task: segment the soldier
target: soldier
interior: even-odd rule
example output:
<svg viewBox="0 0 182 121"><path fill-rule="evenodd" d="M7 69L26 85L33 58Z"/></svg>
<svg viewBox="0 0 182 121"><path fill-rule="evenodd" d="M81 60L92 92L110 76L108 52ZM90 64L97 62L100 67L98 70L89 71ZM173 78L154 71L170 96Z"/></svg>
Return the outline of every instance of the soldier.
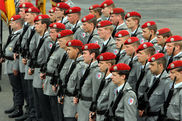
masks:
<svg viewBox="0 0 182 121"><path fill-rule="evenodd" d="M18 61L19 61L18 59L14 60L13 54L14 56L13 49L14 47L16 42L17 42L22 31L23 21L20 15L14 15L16 16L12 16L10 20L10 25L13 31L14 32L10 35L9 36L6 44L3 49L4 55L5 60L6 58L5 65L5 74L8 74L9 79L12 87L13 95L13 107L5 111L6 114L10 114L7 116L10 118L20 117L19 116L23 115L23 110L22 108L24 103L24 99L22 86L20 76ZM1 57L1 64L3 59Z"/></svg>
<svg viewBox="0 0 182 121"><path fill-rule="evenodd" d="M84 43L82 44L95 43L96 43L100 45L100 46L102 45L102 41L99 37L97 33L96 27L95 29L97 23L96 20L95 16L91 14L84 16L81 21L82 21L82 29L77 30L81 32L78 33L80 33L79 40L80 40Z"/></svg>
<svg viewBox="0 0 182 121"><path fill-rule="evenodd" d="M170 37L166 40L166 52L168 56L168 64L172 62L173 61L178 60L182 60L182 41L181 43L182 37L178 35L175 35Z"/></svg>
<svg viewBox="0 0 182 121"><path fill-rule="evenodd" d="M101 15L102 15L101 9L102 10L99 4L93 4L95 5L91 5L89 8L89 14L93 14L96 18L97 19L97 23L100 23L98 22L102 21Z"/></svg>
<svg viewBox="0 0 182 121"><path fill-rule="evenodd" d="M166 40L171 36L172 36L172 34L169 28L161 28L163 29L159 29L157 32L157 44L161 46L162 48L161 52L164 53L165 53L166 49L165 51Z"/></svg>
<svg viewBox="0 0 182 121"><path fill-rule="evenodd" d="M74 7L76 5L70 0L60 0L61 2L65 2L67 4L71 7Z"/></svg>
<svg viewBox="0 0 182 121"><path fill-rule="evenodd" d="M122 30L118 32L115 34L116 45L117 51L114 53L118 55L116 56L120 56L119 57L117 61L116 59L117 63L124 63L129 64L129 59L130 57L126 54L124 42L126 41L124 40L127 40L130 36L129 32L126 30Z"/></svg>
<svg viewBox="0 0 182 121"><path fill-rule="evenodd" d="M140 41L141 45L143 42L141 41L143 39L142 36L142 30L140 26L140 23L141 17L140 13L139 13L135 11L131 12L128 12L125 16L126 24L128 28L131 35L131 37L138 37L140 40Z"/></svg>
<svg viewBox="0 0 182 121"><path fill-rule="evenodd" d="M174 90L173 92L174 93L168 94L172 96L170 100L168 100L169 105L167 109L165 109L166 111L167 121L178 121L182 120L182 116L181 109L182 111L180 104L181 106L181 100L180 102L182 93L181 91L182 87L182 61L180 60L176 61L173 61L168 67L168 68L170 71L170 76L171 80L175 80L176 77L176 81L172 83L176 83L174 85L174 87L170 88Z"/></svg>
<svg viewBox="0 0 182 121"><path fill-rule="evenodd" d="M48 121L53 120L53 117L50 110L50 107L47 107L48 104L47 103L48 97L46 97L43 93L42 85L43 83L41 79L40 78L40 68L45 62L48 56L48 52L49 53L52 46L52 41L50 40L48 30L47 32L50 23L49 16L47 15L39 15L34 19L35 25L35 29L36 31L39 35L39 40L33 40L38 42L37 43L36 48L32 53L29 65L29 73L31 76L34 72L33 85L33 90L35 103L36 107L36 111L38 120L42 119L41 118L45 121ZM31 44L33 44L34 43L32 40ZM29 45L31 46L33 45Z"/></svg>
<svg viewBox="0 0 182 121"><path fill-rule="evenodd" d="M145 40L141 40L145 42L147 41L152 43L153 45L154 43L154 47L157 53L158 52L162 49L157 43L157 39L156 41L157 37L156 34L157 30L157 26L155 22L153 21L149 21L145 22L142 26L142 32L143 30L142 35Z"/></svg>
<svg viewBox="0 0 182 121"><path fill-rule="evenodd" d="M139 39L136 37L131 37L129 38L124 42L126 53L129 57L130 55L130 60L129 65L131 68L131 69L127 82L128 80L128 82L132 88L134 90L135 90L136 84L136 79L140 78L138 77L139 75L140 69L139 67L141 66L136 55L137 55L136 50L137 50L139 45L140 45Z"/></svg>
<svg viewBox="0 0 182 121"><path fill-rule="evenodd" d="M111 77L112 75L109 69L111 66L115 64L115 61L116 55L113 55L115 54L108 52L107 52L100 54L97 58L97 59L99 62L98 66L99 66L101 72L105 73L105 75L102 80L98 90L97 93L96 101L92 103L96 103L95 106L96 106L96 110L92 110L90 111L95 111L90 114L90 120L93 119L93 116L96 112L96 121L104 121L105 116L104 115L106 112L112 101L114 97L114 90L116 87L116 85L112 82Z"/></svg>
<svg viewBox="0 0 182 121"><path fill-rule="evenodd" d="M65 84L64 82L65 88L64 104L63 108L64 116L64 120L67 121L74 121L76 120L75 117L77 110L77 104L74 104L73 101L73 97L76 96L76 86L78 82L80 79L80 75L79 75L82 68L83 58L81 54L82 50L81 49L83 45L83 43L79 40L71 40L66 43L67 47L67 50L69 58L73 60L70 67L69 66L69 70L65 77Z"/></svg>
<svg viewBox="0 0 182 121"><path fill-rule="evenodd" d="M111 22L107 20L105 20L100 22L97 24L97 28L99 30L97 31L100 38L101 39L103 40L103 44L100 50L101 52L102 53L107 52L111 52L115 54L116 48L115 41L112 36L111 37L113 31L113 27Z"/></svg>
<svg viewBox="0 0 182 121"><path fill-rule="evenodd" d="M83 53L84 63L85 61L85 67L82 67L82 74L84 70L85 71L83 76L80 81L78 85L79 89L78 88L78 98L76 98L74 98L74 103L77 103L78 103L78 116L78 121L89 121L89 113L90 113L89 109L91 105L91 102L96 98L96 94L100 83L100 75L98 66L98 62L97 62L96 58L99 54L100 45L94 43L90 43L88 44L87 44L82 47ZM86 63L90 65L87 67ZM79 98L79 103L78 102L78 99Z"/></svg>
<svg viewBox="0 0 182 121"><path fill-rule="evenodd" d="M54 7L50 9L49 12L50 19L51 23L57 22L56 21L56 14L55 13L56 7Z"/></svg>
<svg viewBox="0 0 182 121"><path fill-rule="evenodd" d="M66 11L71 7L69 5L63 2L59 3L57 3L56 6L55 14L56 16L56 22L65 24L66 28L69 29L71 28L69 27L67 17L65 13L66 13Z"/></svg>
<svg viewBox="0 0 182 121"><path fill-rule="evenodd" d="M40 73L40 77L43 81L43 92L46 97L47 95L48 100L44 100L50 105L47 105L47 107L50 107L52 115L53 115L54 121L58 121L59 120L58 109L57 93L55 93L52 89L52 85L50 84L51 82L50 83L51 78L51 74L54 70L53 71L53 67L55 63L53 63L52 58L55 58L53 57L58 55L55 55L55 51L59 48L58 42L56 41L58 33L62 31L63 30L65 30L65 25L61 23L53 23L49 25L50 29L50 35L51 39L54 43L51 49L51 51L54 51L50 53L49 52L49 56L47 60L48 60L45 64L44 66L46 66L45 69L45 71L43 67L41 69L42 72ZM49 73L46 73L46 71L49 72ZM47 74L47 76L45 75ZM55 50L52 50L53 49ZM46 76L46 79L45 77Z"/></svg>
<svg viewBox="0 0 182 121"><path fill-rule="evenodd" d="M124 18L125 14L123 9L121 8L113 8L113 10L111 10L110 15L110 20L115 27L114 31L113 32L113 38L115 34L115 33L119 32L121 30L127 30L128 29L124 21Z"/></svg>
<svg viewBox="0 0 182 121"><path fill-rule="evenodd" d="M168 73L166 71L166 62L165 55L163 53L159 53L155 54L149 58L148 62L150 62L150 63L149 67L152 74L154 75L152 79L151 77L151 80L148 85L149 85L149 89L145 92L148 98L143 100L148 101L148 104L146 103L145 102L138 106L141 107L142 111L140 109L140 113L139 115L144 117L145 119L145 121L155 121L157 120L159 111L162 105L165 101L166 98L167 100L168 91L169 93L169 88L172 83L172 82L169 77Z"/></svg>
<svg viewBox="0 0 182 121"><path fill-rule="evenodd" d="M19 5L19 10L20 8L19 12L19 16L20 15L22 19L25 19L25 11L26 9L34 6L32 3L26 2L27 3L23 3Z"/></svg>
<svg viewBox="0 0 182 121"><path fill-rule="evenodd" d="M115 91L115 97L114 97L112 110L109 114L109 115L114 117L111 117L112 121L137 121L137 98L135 93L130 86L127 81L128 75L129 75L130 67L126 64L122 63L118 63L120 64L114 65L110 68L110 70L112 73L112 74L111 78L113 83L117 85L117 87ZM121 95L122 93L122 97Z"/></svg>
<svg viewBox="0 0 182 121"><path fill-rule="evenodd" d="M100 7L102 8L102 20L109 20L110 18L110 12L111 12L113 8L115 8L114 2L111 0L105 0L105 1L101 3Z"/></svg>
<svg viewBox="0 0 182 121"><path fill-rule="evenodd" d="M79 40L79 35L80 37L79 33L80 34L79 32L81 31L76 31L80 29L81 24L82 24L80 20L81 14L81 8L79 7L74 6L76 7L72 7L66 11L66 12L68 19L69 23L72 25L71 28L71 29L74 33L74 38Z"/></svg>

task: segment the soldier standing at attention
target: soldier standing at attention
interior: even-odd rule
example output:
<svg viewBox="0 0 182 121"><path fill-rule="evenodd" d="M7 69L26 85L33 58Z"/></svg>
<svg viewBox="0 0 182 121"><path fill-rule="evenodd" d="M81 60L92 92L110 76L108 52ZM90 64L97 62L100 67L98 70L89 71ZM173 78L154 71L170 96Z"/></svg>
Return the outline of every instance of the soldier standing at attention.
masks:
<svg viewBox="0 0 182 121"><path fill-rule="evenodd" d="M50 19L51 23L57 22L56 21L56 17L55 10L56 12L56 7L54 7L50 9L49 12Z"/></svg>
<svg viewBox="0 0 182 121"><path fill-rule="evenodd" d="M12 87L13 95L13 107L5 111L6 114L10 114L7 116L10 118L20 117L19 116L23 115L23 109L22 109L24 102L23 90L22 87L19 69L19 61L18 59L14 60L14 56L13 49L15 45L15 44L18 40L21 33L22 32L23 20L22 20L20 15L14 15L16 16L12 16L10 20L10 25L13 31L11 35L9 35L7 42L4 47L3 50L4 54L4 58L1 58L0 62L2 63L4 60L5 58L5 74L8 74L9 79Z"/></svg>
<svg viewBox="0 0 182 121"><path fill-rule="evenodd" d="M117 85L117 87L115 91L115 96L113 102L113 107L111 112L109 112L109 116L110 114L112 121L114 118L114 121L137 121L137 98L135 93L132 89L127 81L127 80L129 73L130 69L131 69L128 65L123 63L118 63L120 64L114 65L110 68L110 72L112 72L112 74L111 78L113 83Z"/></svg>
<svg viewBox="0 0 182 121"><path fill-rule="evenodd" d="M139 13L135 11L131 12L128 12L125 16L126 24L128 28L131 35L131 37L138 37L140 40L141 45L143 42L141 41L143 37L142 36L142 30L140 26L140 23L141 17L140 13Z"/></svg>
<svg viewBox="0 0 182 121"><path fill-rule="evenodd" d="M115 8L114 2L111 0L105 0L105 1L101 3L100 7L102 8L102 20L109 20L110 18L110 13L113 8Z"/></svg>
<svg viewBox="0 0 182 121"><path fill-rule="evenodd" d="M101 21L102 21L101 14L102 16L102 11L101 13L102 7L101 9L100 5L96 4L92 5L89 7L89 14L93 14L96 18L97 19L97 23Z"/></svg>

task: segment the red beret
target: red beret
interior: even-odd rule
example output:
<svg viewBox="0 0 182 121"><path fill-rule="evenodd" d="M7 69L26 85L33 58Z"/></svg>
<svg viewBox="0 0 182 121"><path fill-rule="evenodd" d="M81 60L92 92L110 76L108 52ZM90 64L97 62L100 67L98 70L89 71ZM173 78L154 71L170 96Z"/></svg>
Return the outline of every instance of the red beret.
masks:
<svg viewBox="0 0 182 121"><path fill-rule="evenodd" d="M101 8L99 4L96 4L91 6L90 5L89 10L93 10L97 8Z"/></svg>
<svg viewBox="0 0 182 121"><path fill-rule="evenodd" d="M153 44L149 42L144 42L143 44L139 45L138 49L135 51L137 52L141 50L145 49L149 47L153 47Z"/></svg>
<svg viewBox="0 0 182 121"><path fill-rule="evenodd" d="M83 45L83 43L79 40L69 40L66 44L66 46L71 47L82 47Z"/></svg>
<svg viewBox="0 0 182 121"><path fill-rule="evenodd" d="M84 22L86 22L96 17L92 14L87 14L89 15L84 16L81 21Z"/></svg>
<svg viewBox="0 0 182 121"><path fill-rule="evenodd" d="M130 17L137 17L141 18L141 14L135 11L131 12L129 12L125 15L125 19L129 18Z"/></svg>
<svg viewBox="0 0 182 121"><path fill-rule="evenodd" d="M124 44L131 44L140 40L136 37L131 37L127 39Z"/></svg>
<svg viewBox="0 0 182 121"><path fill-rule="evenodd" d="M49 27L54 28L65 30L65 28L66 28L64 24L60 23L53 23L49 25Z"/></svg>
<svg viewBox="0 0 182 121"><path fill-rule="evenodd" d="M167 69L169 70L177 68L182 67L182 60L178 60L176 61L172 61L174 62L170 63Z"/></svg>
<svg viewBox="0 0 182 121"><path fill-rule="evenodd" d="M40 13L40 10L37 8L33 6L34 7L27 8L25 11L25 13Z"/></svg>
<svg viewBox="0 0 182 121"><path fill-rule="evenodd" d="M10 20L13 21L20 19L21 19L21 16L19 15L16 15L12 16Z"/></svg>
<svg viewBox="0 0 182 121"><path fill-rule="evenodd" d="M153 25L155 25L157 24L153 21L149 21L145 23L142 25L142 27L143 29L149 27Z"/></svg>
<svg viewBox="0 0 182 121"><path fill-rule="evenodd" d="M66 14L79 13L81 12L81 8L79 7L73 7L69 8L66 12Z"/></svg>
<svg viewBox="0 0 182 121"><path fill-rule="evenodd" d="M29 8L35 6L33 4L29 2L26 2L21 4L20 3L19 8Z"/></svg>
<svg viewBox="0 0 182 121"><path fill-rule="evenodd" d="M82 45L82 50L86 50L95 49L100 49L100 46L98 44L94 43L90 43L88 44L87 44L83 46Z"/></svg>
<svg viewBox="0 0 182 121"><path fill-rule="evenodd" d="M100 21L97 25L98 28L108 26L112 25L112 23L111 22L107 20L102 20L104 21Z"/></svg>
<svg viewBox="0 0 182 121"><path fill-rule="evenodd" d="M56 7L54 7L50 9L49 12L50 13L54 13L56 9Z"/></svg>
<svg viewBox="0 0 182 121"><path fill-rule="evenodd" d="M113 8L113 10L111 10L110 14L117 14L124 13L124 10L121 8Z"/></svg>
<svg viewBox="0 0 182 121"><path fill-rule="evenodd" d="M101 2L101 6L100 4L101 8L103 8L107 7L113 4L115 3L111 0L105 0L102 4Z"/></svg>
<svg viewBox="0 0 182 121"><path fill-rule="evenodd" d="M115 34L115 37L119 38L129 35L129 32L126 30L122 30L118 32Z"/></svg>
<svg viewBox="0 0 182 121"><path fill-rule="evenodd" d="M182 39L182 37L178 35L175 35L170 37L165 41L168 43L172 42L181 41Z"/></svg>
<svg viewBox="0 0 182 121"><path fill-rule="evenodd" d="M125 71L129 71L131 69L129 65L123 63L119 63L119 64L114 65L110 68L110 72L114 72Z"/></svg>
<svg viewBox="0 0 182 121"><path fill-rule="evenodd" d="M161 28L163 29L159 29L157 32L157 35L160 35L171 31L170 30L169 28Z"/></svg>
<svg viewBox="0 0 182 121"><path fill-rule="evenodd" d="M163 58L165 55L162 53L158 53L153 55L148 59L148 62L153 62L158 59L161 58Z"/></svg>
<svg viewBox="0 0 182 121"><path fill-rule="evenodd" d="M71 7L66 3L64 2L59 2L61 3L57 3L56 6L56 7L67 10Z"/></svg>
<svg viewBox="0 0 182 121"><path fill-rule="evenodd" d="M60 32L59 33L57 36L57 38L61 38L64 37L75 34L72 32L74 31L68 30L63 30Z"/></svg>
<svg viewBox="0 0 182 121"><path fill-rule="evenodd" d="M51 18L47 15L39 15L35 17L34 21L38 21L43 19L47 19Z"/></svg>
<svg viewBox="0 0 182 121"><path fill-rule="evenodd" d="M97 57L97 60L101 61L110 60L114 60L116 57L116 55L110 52L106 52L101 54Z"/></svg>

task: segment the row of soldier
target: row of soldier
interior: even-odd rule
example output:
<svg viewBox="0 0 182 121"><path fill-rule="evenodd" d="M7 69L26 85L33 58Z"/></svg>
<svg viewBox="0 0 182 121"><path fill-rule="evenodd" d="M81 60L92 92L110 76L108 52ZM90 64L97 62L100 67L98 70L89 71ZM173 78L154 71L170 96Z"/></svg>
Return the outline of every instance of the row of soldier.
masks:
<svg viewBox="0 0 182 121"><path fill-rule="evenodd" d="M24 2L19 5L19 15L12 16L10 24L13 31L9 36L3 50L4 55L1 59L2 63L5 59L5 68L9 78L13 91L13 98L14 106L10 109L5 111L11 119L17 117L16 121L24 120L29 121L41 120L46 121L59 121L63 120L68 121L95 121L153 121L178 121L182 120L181 107L181 95L182 79L181 75L182 71L182 61L179 60L182 58L182 37L178 35L172 35L170 29L166 28L157 30L157 24L153 21L149 21L140 26L141 15L137 12L130 12L125 15L123 8L115 8L114 2L110 0L106 0L100 5L93 5L89 7L90 14L85 16L81 20L81 8L76 6L71 8L66 2L57 3L56 7L52 8L49 12L50 15L39 15L40 11L29 2ZM26 103L26 111L23 116L23 112L24 98Z"/></svg>

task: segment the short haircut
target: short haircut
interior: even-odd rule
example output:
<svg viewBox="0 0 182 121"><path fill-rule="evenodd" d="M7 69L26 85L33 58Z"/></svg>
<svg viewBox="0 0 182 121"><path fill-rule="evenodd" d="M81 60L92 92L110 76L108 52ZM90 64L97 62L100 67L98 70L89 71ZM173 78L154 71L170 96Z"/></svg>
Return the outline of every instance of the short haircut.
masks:
<svg viewBox="0 0 182 121"><path fill-rule="evenodd" d="M158 64L162 64L164 69L166 66L166 59L167 58L164 57L160 58L154 61Z"/></svg>
<svg viewBox="0 0 182 121"><path fill-rule="evenodd" d="M50 27L50 29L55 29L56 32L60 32L65 29L56 28Z"/></svg>
<svg viewBox="0 0 182 121"><path fill-rule="evenodd" d="M141 18L136 16L135 16L130 17L134 20L137 20L139 25Z"/></svg>
<svg viewBox="0 0 182 121"><path fill-rule="evenodd" d="M75 49L78 49L80 54L81 52L82 54L82 47L78 46L73 46L75 47L71 46L69 46Z"/></svg>
<svg viewBox="0 0 182 121"><path fill-rule="evenodd" d="M157 31L157 25L152 25L146 28L150 29L148 30L153 30L155 34Z"/></svg>
<svg viewBox="0 0 182 121"><path fill-rule="evenodd" d="M48 28L51 22L50 23L50 19L46 19L48 18L44 19L39 20L41 21L41 24L46 24L47 28Z"/></svg>
<svg viewBox="0 0 182 121"><path fill-rule="evenodd" d="M97 57L100 53L99 49L88 49L88 50L90 54L95 53L95 58L97 58Z"/></svg>
<svg viewBox="0 0 182 121"><path fill-rule="evenodd" d="M95 16L94 18L87 21L85 22L92 23L93 23L95 27L97 24L97 20Z"/></svg>
<svg viewBox="0 0 182 121"><path fill-rule="evenodd" d="M182 72L182 67L178 67L177 69L176 67L176 71L180 72L181 70Z"/></svg>
<svg viewBox="0 0 182 121"><path fill-rule="evenodd" d="M174 46L180 46L180 50L182 50L182 41L174 41L173 44L174 42Z"/></svg>
<svg viewBox="0 0 182 121"><path fill-rule="evenodd" d="M149 47L145 49L144 50L146 54L150 54L151 56L155 54L155 48L153 47Z"/></svg>
<svg viewBox="0 0 182 121"><path fill-rule="evenodd" d="M106 63L111 63L111 65L114 65L116 62L116 60L114 59L110 60L105 60Z"/></svg>
<svg viewBox="0 0 182 121"><path fill-rule="evenodd" d="M67 40L73 40L74 38L74 36L73 35L69 35L61 38L65 38Z"/></svg>
<svg viewBox="0 0 182 121"><path fill-rule="evenodd" d="M127 76L125 78L126 81L128 79L129 73L131 71L118 71L120 72L116 72L121 76L123 75Z"/></svg>
<svg viewBox="0 0 182 121"><path fill-rule="evenodd" d="M137 47L141 44L139 43L141 42L137 41L131 44L129 44L135 47Z"/></svg>
<svg viewBox="0 0 182 121"><path fill-rule="evenodd" d="M114 29L112 25L107 26L103 27L105 29L109 29L111 32L112 33Z"/></svg>
<svg viewBox="0 0 182 121"><path fill-rule="evenodd" d="M115 8L115 4L114 3L108 6L107 7Z"/></svg>
<svg viewBox="0 0 182 121"><path fill-rule="evenodd" d="M19 26L23 26L24 22L24 20L23 19L19 19L14 21L19 24L21 25Z"/></svg>
<svg viewBox="0 0 182 121"><path fill-rule="evenodd" d="M172 37L172 34L170 30L169 32L167 32L159 35L161 35L161 36L169 38L171 35Z"/></svg>
<svg viewBox="0 0 182 121"><path fill-rule="evenodd" d="M125 13L123 12L119 13L113 13L116 15L121 15L121 17L124 21Z"/></svg>
<svg viewBox="0 0 182 121"><path fill-rule="evenodd" d="M96 13L98 12L101 17L102 13L102 8L96 8L92 10Z"/></svg>

